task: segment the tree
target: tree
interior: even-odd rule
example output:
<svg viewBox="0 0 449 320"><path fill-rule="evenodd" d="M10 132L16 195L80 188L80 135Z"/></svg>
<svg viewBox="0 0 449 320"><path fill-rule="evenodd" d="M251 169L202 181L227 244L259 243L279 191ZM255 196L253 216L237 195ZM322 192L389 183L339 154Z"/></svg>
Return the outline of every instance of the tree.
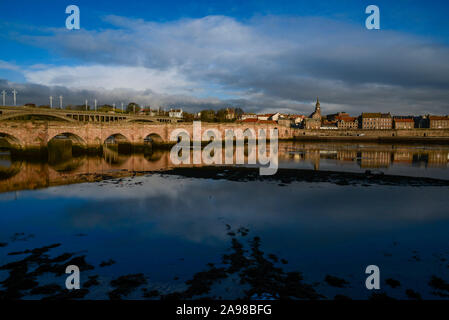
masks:
<svg viewBox="0 0 449 320"><path fill-rule="evenodd" d="M129 103L126 109L127 113L138 113L140 111L140 107L137 103L133 102L132 102L130 103Z"/></svg>
<svg viewBox="0 0 449 320"><path fill-rule="evenodd" d="M111 105L105 104L101 106L98 107L100 108L96 109L100 112L106 112L113 111L113 107Z"/></svg>
<svg viewBox="0 0 449 320"><path fill-rule="evenodd" d="M226 120L227 110L225 109L219 109L217 112L216 117L217 121L221 122L225 122L227 119Z"/></svg>
<svg viewBox="0 0 449 320"><path fill-rule="evenodd" d="M68 105L64 108L67 110L75 110L84 111L86 110L86 106L84 104L82 105ZM89 109L89 106L88 107Z"/></svg>
<svg viewBox="0 0 449 320"><path fill-rule="evenodd" d="M186 112L183 112L183 121L187 122L191 122L193 121L195 117L194 114Z"/></svg>
<svg viewBox="0 0 449 320"><path fill-rule="evenodd" d="M238 119L244 112L241 108L236 108L235 111L235 115Z"/></svg>
<svg viewBox="0 0 449 320"><path fill-rule="evenodd" d="M208 122L213 122L215 119L215 111L210 109L208 110L202 110L201 113L201 121Z"/></svg>

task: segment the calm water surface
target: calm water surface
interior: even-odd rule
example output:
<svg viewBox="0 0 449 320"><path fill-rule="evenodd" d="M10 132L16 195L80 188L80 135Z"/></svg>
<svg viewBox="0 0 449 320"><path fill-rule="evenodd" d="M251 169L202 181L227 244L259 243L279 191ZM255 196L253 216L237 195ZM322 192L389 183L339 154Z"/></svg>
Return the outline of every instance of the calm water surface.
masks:
<svg viewBox="0 0 449 320"><path fill-rule="evenodd" d="M158 291L158 296L185 290L187 281L200 271L208 270L208 262L220 267L224 255L232 253L232 237L248 251L244 255L249 257L252 238L260 237L262 250L266 255L274 254L273 264L284 272L299 271L316 292L330 299L338 295L364 299L373 294L364 287L366 265L377 264L381 271L381 288L388 296L407 299L406 290L411 289L425 298L445 298L446 291L437 289L428 283L435 276L449 282L449 212L448 207L449 191L448 187L372 186L342 186L329 183L296 182L285 185L277 182L212 180L153 174L80 184L83 174L165 169L171 167L167 152L160 151L144 154L125 155L107 152L102 156L82 156L52 161L33 162L12 159L6 151L0 156L1 178L0 207L0 265L23 259L27 255L7 255L11 252L36 248L56 243L62 244L47 253L52 257L68 252L85 255L86 262L95 268L82 272L82 283L93 275L98 275L98 284L89 288L86 298L107 298L114 286L111 281L125 275L142 273L148 281L121 298L142 298L142 288ZM447 166L449 147L444 146L314 143L280 143L280 167L343 171L382 171L386 173L449 179ZM219 298L243 298L249 286L239 282L239 276L235 274L213 284L205 296ZM44 274L37 278L40 286L53 282L64 286L65 275ZM325 281L327 274L347 281L343 288L336 287ZM34 299L46 296L23 290L24 298ZM394 289L384 281L390 278L401 284ZM0 270L0 281L7 279L9 270ZM112 259L109 266L99 265ZM237 232L242 226L247 232Z"/></svg>

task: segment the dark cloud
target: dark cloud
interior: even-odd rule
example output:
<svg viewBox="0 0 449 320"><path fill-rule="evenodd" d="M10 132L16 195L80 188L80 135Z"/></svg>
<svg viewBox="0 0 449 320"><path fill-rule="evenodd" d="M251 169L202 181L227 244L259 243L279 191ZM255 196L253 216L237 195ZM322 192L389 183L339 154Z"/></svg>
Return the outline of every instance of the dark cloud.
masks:
<svg viewBox="0 0 449 320"><path fill-rule="evenodd" d="M126 105L130 102L136 102L142 105L154 107L180 107L192 112L203 109L210 108L217 109L233 105L238 106L246 103L243 101L225 101L217 99L199 99L186 96L174 96L157 94L149 90L140 91L127 89L113 90L100 90L74 89L61 86L49 86L30 83L18 83L10 82L4 79L0 79L0 91L5 90L7 91L6 105L13 105L12 89L17 90L17 104L22 105L28 103L34 103L38 105L49 105L49 95L54 96L53 104L55 107L59 106L59 96L63 95L63 105L84 105L86 98L91 107L94 103L94 99L97 99L98 105L115 103L118 108L122 102Z"/></svg>
<svg viewBox="0 0 449 320"><path fill-rule="evenodd" d="M23 85L23 99L45 99L52 92L60 91L70 101L79 101L96 97L109 103L113 100L139 100L157 105L178 104L192 109L237 104L252 112L279 109L289 112L310 113L313 98L319 95L324 110L331 112L344 110L353 113L371 110L390 111L396 114L449 113L449 47L410 35L383 30L369 31L360 26L321 18L259 17L243 23L225 16L211 16L200 19L184 19L172 22L158 23L108 15L104 20L112 27L96 31L82 30L74 32L61 29L46 30L43 35L21 36L20 41L49 49L59 56L75 59L83 66L105 66L114 77L120 78L121 70L118 66L143 67L162 79L148 83L147 87L131 90L130 79L123 76L117 90L110 86L105 89L93 88L87 71L81 75L77 70L67 74L67 69L49 68L38 71L24 70L25 78L48 86ZM92 90L75 89L78 82ZM160 81L163 85L155 89ZM57 87L59 83L67 87ZM100 88L103 81L98 80ZM147 81L148 77L139 82Z"/></svg>

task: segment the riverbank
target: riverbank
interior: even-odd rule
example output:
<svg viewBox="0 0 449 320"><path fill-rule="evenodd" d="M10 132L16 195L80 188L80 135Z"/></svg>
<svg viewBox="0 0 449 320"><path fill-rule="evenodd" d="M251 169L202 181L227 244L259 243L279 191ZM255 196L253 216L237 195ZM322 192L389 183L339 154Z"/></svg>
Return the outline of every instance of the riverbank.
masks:
<svg viewBox="0 0 449 320"><path fill-rule="evenodd" d="M449 137L423 137L401 136L382 137L372 136L298 136L293 139L293 141L306 142L352 142L356 143L365 142L388 143L399 143L422 144L440 144L449 145Z"/></svg>
<svg viewBox="0 0 449 320"><path fill-rule="evenodd" d="M296 129L293 140L297 141L332 141L355 142L367 142L390 143L410 143L433 144L449 144L449 129L433 129L415 128L417 129L399 130L392 129L390 130L366 130L362 129L340 130L312 130Z"/></svg>

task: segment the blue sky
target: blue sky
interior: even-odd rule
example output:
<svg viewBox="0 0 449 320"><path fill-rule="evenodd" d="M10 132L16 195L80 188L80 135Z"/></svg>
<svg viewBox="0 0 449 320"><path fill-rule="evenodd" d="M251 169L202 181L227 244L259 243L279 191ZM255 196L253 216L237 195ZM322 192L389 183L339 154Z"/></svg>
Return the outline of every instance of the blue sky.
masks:
<svg viewBox="0 0 449 320"><path fill-rule="evenodd" d="M356 113L374 108L395 113L448 113L449 53L449 2L445 1L204 1L5 1L0 1L0 40L2 44L0 55L0 88L19 88L19 102L48 103L48 94L65 94L67 103L78 103L96 96L105 103L133 100L155 106L182 105L191 110L207 107L217 108L226 105L240 106L249 111L267 111L275 109L299 113L308 112L313 99L319 94L324 109L330 112L344 110ZM81 30L65 30L65 7L71 4L77 4L81 12ZM378 5L381 15L381 30L365 30L365 7L371 4Z"/></svg>

